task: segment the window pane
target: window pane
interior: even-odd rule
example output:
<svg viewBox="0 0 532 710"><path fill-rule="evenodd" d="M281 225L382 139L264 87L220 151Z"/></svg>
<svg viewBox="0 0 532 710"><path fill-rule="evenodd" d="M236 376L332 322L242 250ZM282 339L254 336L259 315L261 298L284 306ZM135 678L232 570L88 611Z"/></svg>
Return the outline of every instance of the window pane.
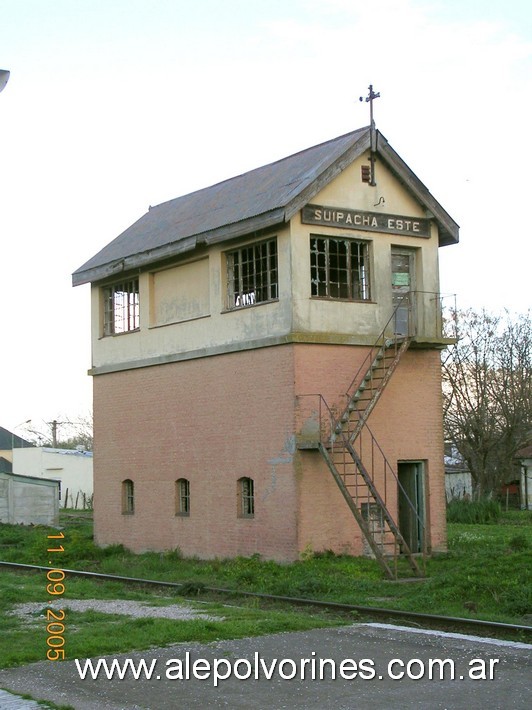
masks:
<svg viewBox="0 0 532 710"><path fill-rule="evenodd" d="M276 239L252 245L227 253L228 308L242 307L278 298L278 283Z"/></svg>
<svg viewBox="0 0 532 710"><path fill-rule="evenodd" d="M241 478L238 482L238 515L241 517L254 517L254 481L250 478Z"/></svg>
<svg viewBox="0 0 532 710"><path fill-rule="evenodd" d="M122 514L134 514L134 484L132 480L128 479L122 482Z"/></svg>
<svg viewBox="0 0 532 710"><path fill-rule="evenodd" d="M104 335L112 335L132 331L138 329L140 324L139 321L140 310L139 297L139 286L138 279L134 279L129 281L123 282L104 288L103 292L104 300Z"/></svg>
<svg viewBox="0 0 532 710"><path fill-rule="evenodd" d="M359 300L367 300L371 297L369 291L368 250L368 243L353 240L311 237L310 243L311 295L324 298Z"/></svg>
<svg viewBox="0 0 532 710"><path fill-rule="evenodd" d="M176 513L180 515L190 515L190 483L188 479L179 479L176 483Z"/></svg>

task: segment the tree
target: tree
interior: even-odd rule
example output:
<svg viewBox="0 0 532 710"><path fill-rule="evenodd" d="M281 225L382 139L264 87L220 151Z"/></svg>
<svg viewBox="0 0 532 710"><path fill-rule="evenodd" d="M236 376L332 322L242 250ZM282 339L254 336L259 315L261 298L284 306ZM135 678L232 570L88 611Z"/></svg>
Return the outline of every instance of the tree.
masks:
<svg viewBox="0 0 532 710"><path fill-rule="evenodd" d="M506 310L503 315L491 314L484 310L478 312L471 309L453 314L459 339L442 357L445 438L454 444L469 467L477 496L487 495L500 490L501 484L510 479L514 471L516 452L528 443L532 426L532 325L530 312L513 316Z"/></svg>
<svg viewBox="0 0 532 710"><path fill-rule="evenodd" d="M80 416L77 420L72 420L67 417L61 417L50 422L43 423L42 431L30 430L33 435L33 440L36 445L41 446L65 449L74 449L78 446L83 446L86 450L91 451L93 447L93 421L92 412L84 416Z"/></svg>
<svg viewBox="0 0 532 710"><path fill-rule="evenodd" d="M75 420L70 420L66 418L63 423L63 434L56 444L58 448L69 449L74 449L79 446L83 446L88 451L92 451L93 445L93 418L91 413L86 416L82 416Z"/></svg>

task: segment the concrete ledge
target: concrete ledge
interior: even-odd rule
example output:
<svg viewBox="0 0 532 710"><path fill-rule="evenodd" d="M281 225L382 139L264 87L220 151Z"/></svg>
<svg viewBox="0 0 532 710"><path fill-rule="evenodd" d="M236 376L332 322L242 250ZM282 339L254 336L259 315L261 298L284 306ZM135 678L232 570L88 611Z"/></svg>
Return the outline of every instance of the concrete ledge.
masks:
<svg viewBox="0 0 532 710"><path fill-rule="evenodd" d="M123 371L213 356L260 348L299 343L308 344L355 345L361 345L370 347L374 344L375 336L356 336L333 333L310 333L292 332L285 335L271 336L259 339L255 339L244 342L228 343L213 347L163 355L93 367L87 373L94 376Z"/></svg>
<svg viewBox="0 0 532 710"><path fill-rule="evenodd" d="M279 335L235 343L226 343L221 345L176 353L172 353L134 360L96 366L88 370L88 374L94 376L166 364L260 348L291 344L311 344L359 346L371 347L375 344L377 336L373 334L369 335L354 335L338 333L292 332L283 335ZM410 349L443 349L455 343L456 339L416 336L411 339Z"/></svg>

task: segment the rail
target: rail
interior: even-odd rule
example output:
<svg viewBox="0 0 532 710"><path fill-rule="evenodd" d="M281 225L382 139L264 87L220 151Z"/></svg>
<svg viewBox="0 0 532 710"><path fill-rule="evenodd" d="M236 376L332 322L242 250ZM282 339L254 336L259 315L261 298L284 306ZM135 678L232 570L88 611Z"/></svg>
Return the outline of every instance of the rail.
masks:
<svg viewBox="0 0 532 710"><path fill-rule="evenodd" d="M206 592L234 596L244 596L296 605L314 606L338 611L355 612L372 617L394 619L401 619L420 624L430 624L432 628L437 627L450 629L463 628L481 629L484 631L513 633L529 638L532 642L532 626L492 621L414 612L376 607L372 607L301 597L292 597L224 588L206 586L200 583L196 583L197 593ZM177 589L183 588L188 591L194 586L194 582L173 582L115 575L63 568L63 572L70 575L104 581L110 581L147 586L156 586ZM49 567L44 566L0 561L0 566L20 571L49 571ZM425 583L418 579L416 583Z"/></svg>

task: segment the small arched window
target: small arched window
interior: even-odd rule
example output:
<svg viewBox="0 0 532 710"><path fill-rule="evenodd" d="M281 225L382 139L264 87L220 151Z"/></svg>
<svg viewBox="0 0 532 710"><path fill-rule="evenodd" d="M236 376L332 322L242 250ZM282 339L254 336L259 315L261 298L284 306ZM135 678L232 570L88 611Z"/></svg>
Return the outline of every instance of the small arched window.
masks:
<svg viewBox="0 0 532 710"><path fill-rule="evenodd" d="M131 479L127 479L122 482L122 514L134 514L134 483Z"/></svg>
<svg viewBox="0 0 532 710"><path fill-rule="evenodd" d="M190 484L189 479L181 478L176 481L175 490L176 502L175 500L176 515L183 516L190 516Z"/></svg>
<svg viewBox="0 0 532 710"><path fill-rule="evenodd" d="M238 517L249 518L254 518L254 483L253 479L246 477L241 477L237 483L237 513Z"/></svg>

